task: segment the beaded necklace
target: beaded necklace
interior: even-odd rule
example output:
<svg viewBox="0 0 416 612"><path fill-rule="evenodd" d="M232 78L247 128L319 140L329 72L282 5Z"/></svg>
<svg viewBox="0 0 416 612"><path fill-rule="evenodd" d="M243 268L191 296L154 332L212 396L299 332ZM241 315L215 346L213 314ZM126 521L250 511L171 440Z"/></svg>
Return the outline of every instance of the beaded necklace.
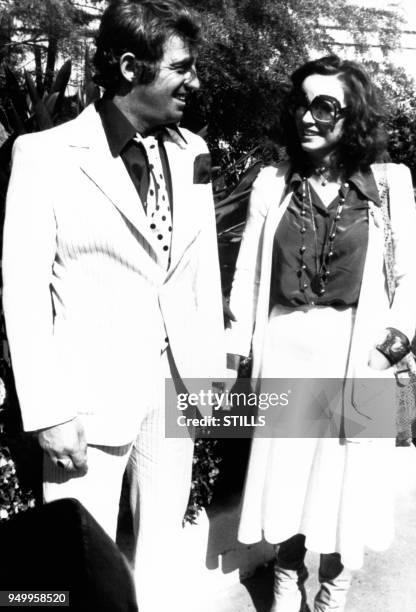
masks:
<svg viewBox="0 0 416 612"><path fill-rule="evenodd" d="M305 176L302 180L301 221L300 231L301 237L301 245L299 249L300 257L300 266L298 270L298 274L301 292L305 293L308 287L308 282L307 267L304 259L304 255L306 250L305 241L306 228L305 221L307 208L309 209L313 231L315 258L315 272L310 282L310 286L313 292L319 296L323 296L326 291L326 285L330 271L330 267L334 252L334 245L338 227L336 226L341 217L342 212L349 190L349 184L346 182L341 184L338 195L338 200L336 212L325 240L322 250L322 259L318 248L318 239L312 200L310 190L309 182Z"/></svg>
<svg viewBox="0 0 416 612"><path fill-rule="evenodd" d="M322 186L325 186L328 182L330 174L330 170L327 166L323 166L316 169L316 174L319 176L321 183Z"/></svg>

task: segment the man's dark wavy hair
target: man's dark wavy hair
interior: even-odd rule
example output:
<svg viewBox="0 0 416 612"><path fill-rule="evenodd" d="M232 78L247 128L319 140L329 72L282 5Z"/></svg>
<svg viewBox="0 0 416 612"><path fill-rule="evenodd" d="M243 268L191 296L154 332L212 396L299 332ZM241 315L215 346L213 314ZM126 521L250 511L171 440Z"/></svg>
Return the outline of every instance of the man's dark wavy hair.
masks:
<svg viewBox="0 0 416 612"><path fill-rule="evenodd" d="M122 55L127 52L134 54L136 61L135 69L136 83L145 85L153 81L157 73L159 63L163 56L165 43L172 36L177 36L185 42L193 53L200 40L200 26L194 14L177 0L112 0L109 6L104 11L96 40L96 51L94 59L95 70L94 81L108 92L115 92L122 81L119 65L119 60Z"/></svg>
<svg viewBox="0 0 416 612"><path fill-rule="evenodd" d="M348 173L361 168L366 168L371 164L386 157L387 135L383 126L384 120L384 114L378 94L368 75L362 66L355 62L341 59L335 55L329 55L316 60L307 62L295 71L291 77L292 86L283 100L279 125L274 133L276 140L285 147L289 157L294 165L306 165L306 160L299 141L295 123L296 101L302 93L302 84L307 77L314 74L327 75L337 75L344 86L346 106L343 128L341 138L333 155L333 164L345 167Z"/></svg>

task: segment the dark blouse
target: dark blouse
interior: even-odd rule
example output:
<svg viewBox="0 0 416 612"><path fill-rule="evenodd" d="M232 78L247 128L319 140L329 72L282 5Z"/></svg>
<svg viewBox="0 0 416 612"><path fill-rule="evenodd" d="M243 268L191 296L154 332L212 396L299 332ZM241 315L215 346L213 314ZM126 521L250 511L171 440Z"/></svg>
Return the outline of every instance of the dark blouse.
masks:
<svg viewBox="0 0 416 612"><path fill-rule="evenodd" d="M313 290L311 282L316 273L316 260L320 268L323 258L323 252L328 250L327 237L332 225L338 206L338 195L327 208L311 186L310 193L316 233L315 237L309 204L304 207L305 216L301 218L302 202L302 181L300 175L294 171L289 182L289 188L294 194L280 222L275 234L273 250L270 308L277 304L292 307L308 304L315 305L329 305L340 308L357 305L368 241L368 199L380 206L377 186L371 170L364 172L357 172L348 179L349 188L340 218L336 224L336 234L333 244L333 255L329 265L329 273L325 286L325 293L320 295L317 288ZM300 272L301 260L300 249L303 244L306 248L302 258L307 268ZM300 230L303 224L306 230L302 237Z"/></svg>

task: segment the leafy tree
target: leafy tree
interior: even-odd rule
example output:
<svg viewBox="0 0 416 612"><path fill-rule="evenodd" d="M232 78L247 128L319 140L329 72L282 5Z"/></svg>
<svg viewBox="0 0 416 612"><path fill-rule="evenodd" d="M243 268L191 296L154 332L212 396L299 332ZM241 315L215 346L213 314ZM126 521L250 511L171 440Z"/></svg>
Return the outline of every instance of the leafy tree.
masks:
<svg viewBox="0 0 416 612"><path fill-rule="evenodd" d="M359 53L364 54L370 44L377 40L385 54L399 43L399 19L392 11L354 6L343 0L195 0L191 5L201 13L204 35L204 42L199 59L199 72L203 87L196 97L188 118L195 124L209 123L209 141L219 163L223 164L249 151L270 128L275 120L278 103L288 76L294 69L309 58L311 51L326 53L338 50L331 32L338 28L349 33Z"/></svg>
<svg viewBox="0 0 416 612"><path fill-rule="evenodd" d="M406 164L411 170L414 182L416 185L416 112L415 83L413 79L408 76L404 69L392 65L387 62L382 66L371 64L367 67L373 72L374 79L378 84L384 100L387 120L386 127L389 134L389 152L393 162Z"/></svg>
<svg viewBox="0 0 416 612"><path fill-rule="evenodd" d="M387 125L390 136L389 152L393 161L406 164L411 169L414 184L416 184L416 109L412 108L410 111L402 104L395 109L393 114L389 117Z"/></svg>
<svg viewBox="0 0 416 612"><path fill-rule="evenodd" d="M18 59L24 58L26 63L34 62L34 70L37 89L41 96L44 91L50 91L58 56L77 58L81 57L85 51L85 39L89 34L91 25L99 14L103 3L99 0L88 0L82 3L75 0L0 0L0 60L3 64L14 65Z"/></svg>

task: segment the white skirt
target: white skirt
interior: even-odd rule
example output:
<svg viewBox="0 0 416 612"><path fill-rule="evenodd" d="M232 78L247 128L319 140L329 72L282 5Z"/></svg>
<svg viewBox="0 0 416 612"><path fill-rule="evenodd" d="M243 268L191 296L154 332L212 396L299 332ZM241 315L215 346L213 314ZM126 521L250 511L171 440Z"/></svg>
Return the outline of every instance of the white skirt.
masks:
<svg viewBox="0 0 416 612"><path fill-rule="evenodd" d="M393 538L394 488L392 478L395 441L390 438L341 443L338 437L304 438L264 438L254 436L245 488L239 532L239 540L244 543L255 543L263 537L270 543L277 544L298 533L306 535L306 548L321 553L339 552L344 565L354 570L362 566L365 546L378 550L386 550ZM313 378L344 378L346 370L355 312L352 308L341 311L328 307L309 307L294 309L274 307L269 319L262 363L262 378L289 378L306 379L309 387Z"/></svg>

